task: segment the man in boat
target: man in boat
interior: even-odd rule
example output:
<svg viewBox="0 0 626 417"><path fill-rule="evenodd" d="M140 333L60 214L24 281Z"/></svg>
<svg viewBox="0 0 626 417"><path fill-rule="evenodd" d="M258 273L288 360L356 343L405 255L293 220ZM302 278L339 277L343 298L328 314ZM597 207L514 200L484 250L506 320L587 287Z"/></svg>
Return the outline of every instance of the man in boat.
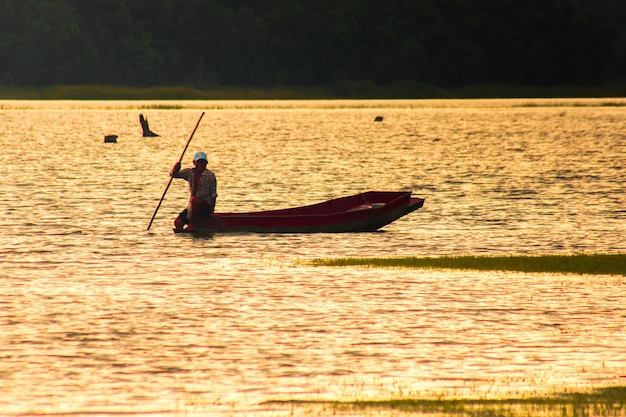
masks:
<svg viewBox="0 0 626 417"><path fill-rule="evenodd" d="M215 174L211 171L207 169L208 158L205 152L200 151L195 153L193 160L194 168L186 168L181 170L181 165L179 161L174 165L169 175L174 178L181 178L188 181L190 190L190 198L188 206L179 215L175 220L174 223L177 230L182 230L183 226L192 223L198 219L212 215L214 211L217 195L217 183Z"/></svg>

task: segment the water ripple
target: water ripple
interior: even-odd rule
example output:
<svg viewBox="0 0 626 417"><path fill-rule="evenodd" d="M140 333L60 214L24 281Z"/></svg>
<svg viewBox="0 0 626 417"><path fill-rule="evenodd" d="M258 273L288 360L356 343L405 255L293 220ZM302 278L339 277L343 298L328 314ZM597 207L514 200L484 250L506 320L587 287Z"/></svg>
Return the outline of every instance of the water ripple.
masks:
<svg viewBox="0 0 626 417"><path fill-rule="evenodd" d="M626 372L623 277L309 267L297 265L297 260L317 257L604 252L626 251L624 179L626 108L563 103L520 106L519 101L282 102L184 103L171 109L149 109L149 118L162 135L159 139L139 137L136 103L23 102L1 104L3 147L0 164L6 168L0 193L2 209L0 335L0 414L85 414L102 413L172 415L287 414L291 411L260 404L269 399L340 399L451 395L500 396L508 393L539 392L559 387L583 388L620 382ZM179 154L201 106L210 108L189 149L206 149L219 179L218 211L245 211L307 204L366 190L410 190L427 200L423 208L375 233L336 235L251 235L177 236L171 232L172 220L186 203L186 185L174 181L149 233L145 230L168 180L167 173ZM102 144L103 134L118 133L118 144ZM26 169L35 160L42 161L37 176ZM384 123L371 123L375 116L385 113Z"/></svg>

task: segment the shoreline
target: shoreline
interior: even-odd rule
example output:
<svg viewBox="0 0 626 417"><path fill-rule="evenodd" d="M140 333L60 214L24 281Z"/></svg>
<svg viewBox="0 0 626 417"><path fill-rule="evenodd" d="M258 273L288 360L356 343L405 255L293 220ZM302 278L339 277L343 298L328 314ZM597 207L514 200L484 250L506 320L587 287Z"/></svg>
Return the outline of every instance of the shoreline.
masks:
<svg viewBox="0 0 626 417"><path fill-rule="evenodd" d="M495 85L479 85L456 88L443 88L414 83L401 83L385 86L380 86L367 82L350 82L335 85L302 87L303 86L235 87L223 86L217 87L165 86L140 87L113 85L62 85L39 87L22 87L0 86L0 100L279 100L334 99L475 99L508 98L615 98L626 97L626 84L591 86L554 86L550 87Z"/></svg>

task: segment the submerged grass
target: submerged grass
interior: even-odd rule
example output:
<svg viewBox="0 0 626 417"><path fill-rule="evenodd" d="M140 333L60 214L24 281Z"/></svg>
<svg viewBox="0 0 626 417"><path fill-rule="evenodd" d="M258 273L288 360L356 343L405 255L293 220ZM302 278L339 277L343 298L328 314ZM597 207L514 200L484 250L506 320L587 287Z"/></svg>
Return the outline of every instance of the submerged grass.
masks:
<svg viewBox="0 0 626 417"><path fill-rule="evenodd" d="M493 270L504 271L559 273L594 274L626 275L626 253L617 253L613 254L584 254L562 255L543 255L487 256L474 256L470 255L460 256L426 257L367 258L321 258L312 260L306 264L321 266L346 266L389 267L478 270L485 271Z"/></svg>
<svg viewBox="0 0 626 417"><path fill-rule="evenodd" d="M457 416L488 417L498 416L502 417L535 416L555 417L570 416L626 416L626 386L617 386L597 389L590 392L568 393L558 393L543 397L495 399L409 399L358 401L309 401L303 400L273 401L267 402L284 405L289 404L296 407L319 407L338 415L345 413L351 415L375 415L382 412L386 415L417 414L426 414L432 417Z"/></svg>

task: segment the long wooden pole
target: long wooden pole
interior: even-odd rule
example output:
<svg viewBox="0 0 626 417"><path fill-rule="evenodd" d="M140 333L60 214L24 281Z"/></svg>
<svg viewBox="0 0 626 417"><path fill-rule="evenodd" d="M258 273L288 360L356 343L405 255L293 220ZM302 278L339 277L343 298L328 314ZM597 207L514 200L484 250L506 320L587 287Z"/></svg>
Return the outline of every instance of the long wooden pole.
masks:
<svg viewBox="0 0 626 417"><path fill-rule="evenodd" d="M168 183L158 204L147 228L149 230L158 211L171 184L173 178L171 175ZM184 155L203 117L205 113L203 111L198 121L185 146L177 163L181 163Z"/></svg>

